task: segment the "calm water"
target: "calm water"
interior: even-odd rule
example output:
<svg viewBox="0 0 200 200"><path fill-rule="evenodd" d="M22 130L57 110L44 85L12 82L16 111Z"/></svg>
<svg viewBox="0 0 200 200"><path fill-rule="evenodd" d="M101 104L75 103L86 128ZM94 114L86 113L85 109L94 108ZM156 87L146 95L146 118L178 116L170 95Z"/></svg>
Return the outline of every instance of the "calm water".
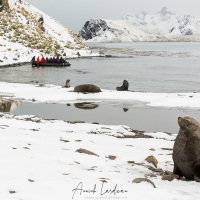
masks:
<svg viewBox="0 0 200 200"><path fill-rule="evenodd" d="M83 104L81 103L76 104L72 103L66 105L56 104L27 103L25 102L21 104L18 108L12 111L13 114L18 115L24 114L29 115L34 114L44 119L58 119L68 121L78 121L76 120L84 121L88 123L92 123L95 122L106 125L127 125L132 128L136 130L141 130L151 132L164 131L170 133L178 133L179 127L176 119L180 116L185 116L189 115L194 117L198 120L200 120L200 111L198 110L179 109L157 108L153 108L144 106L141 102L129 102L105 101L107 102L93 103L91 104L87 102ZM91 109L83 109L83 105L85 105Z"/></svg>
<svg viewBox="0 0 200 200"><path fill-rule="evenodd" d="M64 85L67 79L71 79L71 86L75 86L79 84L91 83L105 89L114 89L122 84L124 79L129 80L129 90L148 92L200 92L200 43L131 43L121 44L93 43L87 45L91 46L93 52L101 51L114 57L109 58L82 58L69 60L72 65L66 68L56 68L52 67L40 68L33 68L29 65L11 68L0 69L0 81L28 83L49 83L57 85ZM134 129L148 131L162 131L174 133L178 132L177 117L189 115L200 121L200 110L192 110L188 109L182 110L165 108L150 108L138 102L111 102L108 101L99 103L92 109L85 110L80 108L80 105L75 104L67 105L27 103L23 103L11 113L19 115L26 114L33 114L46 119L60 119L70 121L79 120L89 122L97 122L101 124L123 125L127 125Z"/></svg>
<svg viewBox="0 0 200 200"><path fill-rule="evenodd" d="M75 86L79 84L88 83L95 84L104 89L114 89L121 84L124 79L128 79L130 86L129 90L148 92L188 92L193 91L200 92L200 43L124 43L121 44L93 43L88 45L93 48L93 52L102 51L106 54L110 54L116 57L111 58L95 58L73 59L69 60L72 65L66 68L33 68L29 65L25 65L20 67L0 69L0 81L30 83L33 81L37 81L40 83L49 83L59 85L64 85L67 79L71 79L71 86Z"/></svg>

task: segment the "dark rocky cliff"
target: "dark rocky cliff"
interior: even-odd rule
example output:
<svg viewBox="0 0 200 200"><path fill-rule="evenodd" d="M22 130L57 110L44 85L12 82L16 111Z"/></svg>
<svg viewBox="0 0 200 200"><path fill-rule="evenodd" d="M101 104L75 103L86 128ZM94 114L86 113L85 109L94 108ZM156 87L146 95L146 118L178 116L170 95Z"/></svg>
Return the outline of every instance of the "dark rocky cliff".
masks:
<svg viewBox="0 0 200 200"><path fill-rule="evenodd" d="M96 20L97 19L91 19L91 20L86 22L83 27L79 33L79 37L84 38L82 39L88 40L93 38L99 35L100 32L108 30L109 31L111 31L111 28L107 25L106 21L100 19Z"/></svg>

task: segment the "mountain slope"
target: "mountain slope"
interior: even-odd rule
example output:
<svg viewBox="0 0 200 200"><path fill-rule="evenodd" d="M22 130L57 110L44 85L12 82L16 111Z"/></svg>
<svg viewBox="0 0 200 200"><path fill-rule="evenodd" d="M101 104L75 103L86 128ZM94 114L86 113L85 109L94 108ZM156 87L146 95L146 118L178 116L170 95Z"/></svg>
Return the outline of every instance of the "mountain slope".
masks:
<svg viewBox="0 0 200 200"><path fill-rule="evenodd" d="M70 55L76 50L84 49L87 50L87 48L83 42L77 36L73 31L61 24L57 21L26 2L27 1L21 0L1 0L0 3L0 44L0 49L1 55L0 62L8 63L12 62L9 57L13 57L13 53L16 54L13 59L17 62L26 61L30 60L30 54L34 54L42 55L40 54L56 56L57 55L64 55L62 54ZM24 56L21 54L25 54L29 57Z"/></svg>
<svg viewBox="0 0 200 200"><path fill-rule="evenodd" d="M87 21L79 33L79 36L86 40L90 41L107 42L123 42L146 41L200 41L200 19L198 19L189 15L179 16L169 11L165 6L162 10L155 15L150 15L143 11L141 14L135 15L128 15L122 18L122 20L107 20L109 19L101 20L92 19L89 21Z"/></svg>

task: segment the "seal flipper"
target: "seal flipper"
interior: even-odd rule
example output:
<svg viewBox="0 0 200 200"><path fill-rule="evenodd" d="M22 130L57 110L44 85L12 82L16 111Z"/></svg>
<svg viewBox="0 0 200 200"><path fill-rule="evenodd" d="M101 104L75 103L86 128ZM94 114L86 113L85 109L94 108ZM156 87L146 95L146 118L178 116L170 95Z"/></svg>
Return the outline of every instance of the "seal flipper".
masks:
<svg viewBox="0 0 200 200"><path fill-rule="evenodd" d="M175 174L179 175L180 178L184 176L183 175L181 171L179 169L175 163L174 164L173 174Z"/></svg>
<svg viewBox="0 0 200 200"><path fill-rule="evenodd" d="M194 178L197 182L200 182L200 165L198 165L195 167Z"/></svg>

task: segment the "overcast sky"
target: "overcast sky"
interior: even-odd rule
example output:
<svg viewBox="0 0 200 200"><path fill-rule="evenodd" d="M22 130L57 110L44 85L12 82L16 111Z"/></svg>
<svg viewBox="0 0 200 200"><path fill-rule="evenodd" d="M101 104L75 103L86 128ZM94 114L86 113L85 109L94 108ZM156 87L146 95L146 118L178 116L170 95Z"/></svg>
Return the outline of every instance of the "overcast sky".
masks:
<svg viewBox="0 0 200 200"><path fill-rule="evenodd" d="M140 11L145 11L150 14L154 14L161 10L163 7L167 7L169 11L179 14L189 14L194 16L200 18L200 0L27 0L27 2L33 5L43 11L47 14L55 18L68 27L77 32L81 29L85 22L93 18L98 19L120 19L127 14L134 14L142 12Z"/></svg>

